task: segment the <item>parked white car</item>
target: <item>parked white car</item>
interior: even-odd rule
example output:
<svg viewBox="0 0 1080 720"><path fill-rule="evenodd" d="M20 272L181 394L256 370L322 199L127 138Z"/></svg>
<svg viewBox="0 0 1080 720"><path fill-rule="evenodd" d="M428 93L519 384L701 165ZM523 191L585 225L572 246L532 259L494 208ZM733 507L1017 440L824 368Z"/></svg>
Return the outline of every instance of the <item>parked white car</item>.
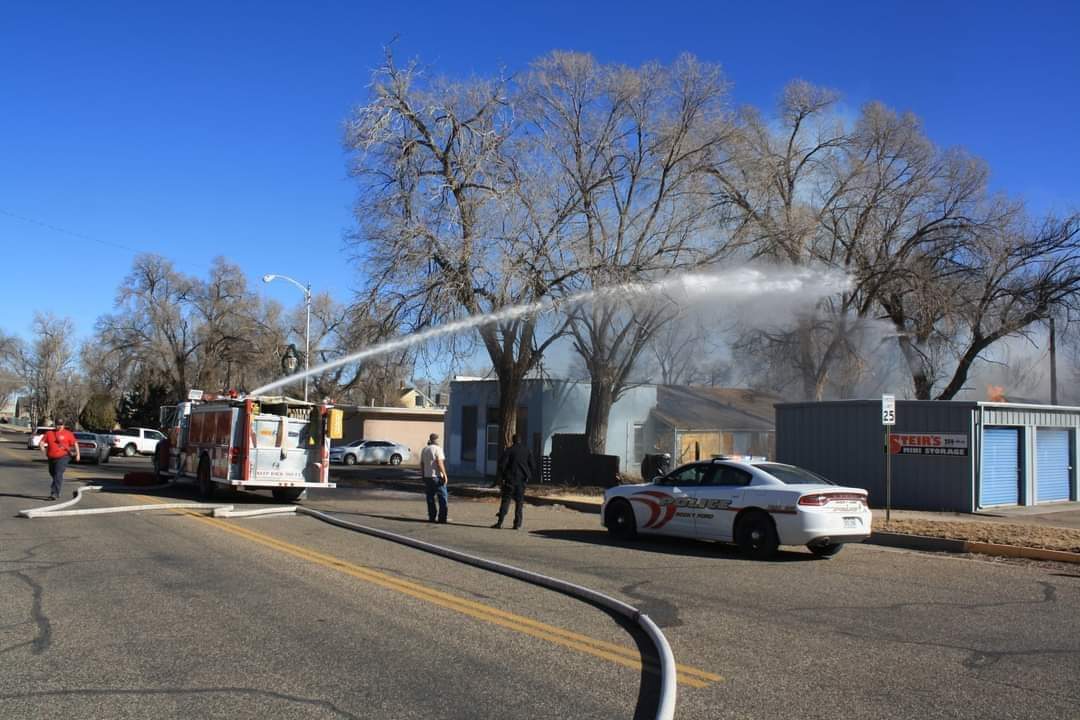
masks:
<svg viewBox="0 0 1080 720"><path fill-rule="evenodd" d="M145 428L125 428L111 434L112 447L111 454L122 454L127 457L131 457L137 454L144 455L153 455L158 443L166 437L157 430Z"/></svg>
<svg viewBox="0 0 1080 720"><path fill-rule="evenodd" d="M403 445L389 441L375 440L358 440L347 444L330 448L330 459L332 463L343 463L347 465L353 465L359 463L366 463L398 465L409 460L411 456L411 449Z"/></svg>
<svg viewBox="0 0 1080 720"><path fill-rule="evenodd" d="M51 426L38 426L33 431L27 441L27 449L38 449L45 433L56 429Z"/></svg>
<svg viewBox="0 0 1080 720"><path fill-rule="evenodd" d="M686 464L648 483L619 486L606 490L601 519L611 534L622 539L651 533L736 543L742 551L753 558L769 558L780 545L805 545L817 557L830 557L839 552L844 543L862 541L871 535L871 515L865 489L838 486L817 474L795 466L770 462L743 462L727 458Z"/></svg>

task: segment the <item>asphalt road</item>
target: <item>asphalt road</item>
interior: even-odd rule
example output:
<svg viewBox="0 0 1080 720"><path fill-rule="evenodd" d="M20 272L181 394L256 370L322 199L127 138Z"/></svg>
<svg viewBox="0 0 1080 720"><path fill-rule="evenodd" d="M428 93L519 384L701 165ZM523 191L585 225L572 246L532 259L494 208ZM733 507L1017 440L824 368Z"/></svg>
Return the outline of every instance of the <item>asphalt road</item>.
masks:
<svg viewBox="0 0 1080 720"><path fill-rule="evenodd" d="M218 521L173 511L34 520L14 518L17 510L42 505L48 482L37 455L8 442L0 450L0 717L522 718L646 718L654 711L656 679L643 655L646 641L607 613L566 597L302 517ZM723 546L671 541L612 544L598 526L598 517L557 508L527 508L525 531L491 530L493 503L452 498L450 526L428 525L421 497L375 489L347 488L313 493L307 504L364 524L414 536L587 585L635 604L660 623L681 665L677 718L769 718L908 717L937 718L1076 717L1080 671L1080 572L1064 567L949 558L868 546L849 547L832 561L818 561L802 550L783 553L775 563L749 562ZM161 502L161 497L104 494L87 496L85 507ZM75 472L104 479L149 463L137 457ZM266 504L269 496L243 492L227 499L238 504ZM191 498L183 488L169 494Z"/></svg>

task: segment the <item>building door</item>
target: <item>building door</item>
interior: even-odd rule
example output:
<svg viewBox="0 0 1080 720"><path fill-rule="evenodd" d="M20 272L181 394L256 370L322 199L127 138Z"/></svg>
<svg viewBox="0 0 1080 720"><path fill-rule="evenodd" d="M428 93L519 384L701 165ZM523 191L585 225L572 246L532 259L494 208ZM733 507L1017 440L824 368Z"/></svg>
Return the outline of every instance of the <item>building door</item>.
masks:
<svg viewBox="0 0 1080 720"><path fill-rule="evenodd" d="M1015 505L1019 503L1019 431L1015 428L988 427L984 429L980 481L979 506L984 507L998 505Z"/></svg>
<svg viewBox="0 0 1080 720"><path fill-rule="evenodd" d="M1072 470L1070 460L1070 430L1064 429L1037 428L1036 433L1036 454L1035 489L1036 503L1070 500Z"/></svg>
<svg viewBox="0 0 1080 720"><path fill-rule="evenodd" d="M730 508L738 508L742 503L743 492L753 479L750 473L739 468L713 463L713 472L703 478L702 485L696 494L697 500L695 512L695 530L698 537L709 538L728 541L733 539L733 524L736 513Z"/></svg>

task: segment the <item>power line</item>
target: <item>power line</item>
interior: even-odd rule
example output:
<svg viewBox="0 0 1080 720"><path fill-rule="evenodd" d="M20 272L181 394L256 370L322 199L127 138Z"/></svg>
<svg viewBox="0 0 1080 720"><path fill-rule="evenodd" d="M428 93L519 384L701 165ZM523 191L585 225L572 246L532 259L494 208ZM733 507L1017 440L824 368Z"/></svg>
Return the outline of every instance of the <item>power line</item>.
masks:
<svg viewBox="0 0 1080 720"><path fill-rule="evenodd" d="M124 250L135 253L143 252L123 244L97 238L54 225L50 223L17 214L4 209L0 207L0 214L27 223L36 225L47 229L56 232L91 242Z"/></svg>

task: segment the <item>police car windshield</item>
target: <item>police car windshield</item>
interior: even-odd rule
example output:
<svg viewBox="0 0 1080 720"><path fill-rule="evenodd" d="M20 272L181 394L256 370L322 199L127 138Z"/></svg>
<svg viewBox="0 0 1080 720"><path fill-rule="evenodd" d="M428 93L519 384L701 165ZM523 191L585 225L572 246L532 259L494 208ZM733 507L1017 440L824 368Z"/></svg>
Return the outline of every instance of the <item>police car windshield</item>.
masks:
<svg viewBox="0 0 1080 720"><path fill-rule="evenodd" d="M772 463L760 463L755 466L786 484L823 484L834 485L834 483L823 477L804 469L788 465Z"/></svg>

